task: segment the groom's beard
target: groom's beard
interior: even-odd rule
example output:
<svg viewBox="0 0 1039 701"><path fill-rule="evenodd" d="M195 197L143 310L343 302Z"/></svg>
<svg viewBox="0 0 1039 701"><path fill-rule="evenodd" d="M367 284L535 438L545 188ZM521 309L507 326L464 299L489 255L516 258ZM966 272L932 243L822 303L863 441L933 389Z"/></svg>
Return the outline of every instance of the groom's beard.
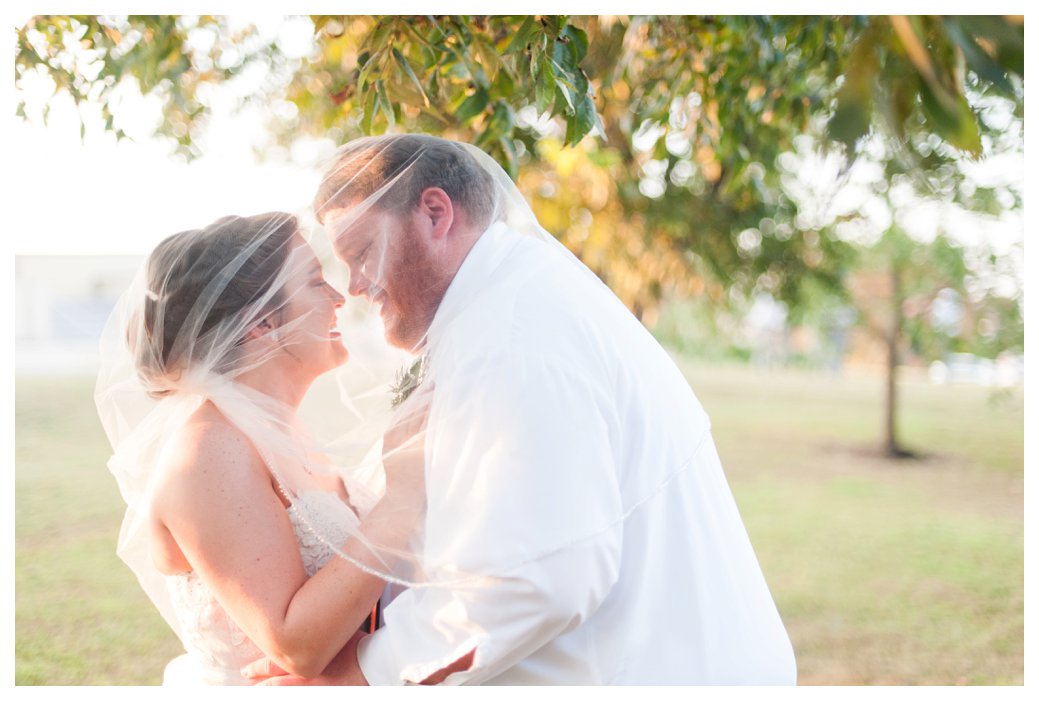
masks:
<svg viewBox="0 0 1039 701"><path fill-rule="evenodd" d="M406 230L401 232L399 246L389 255L393 262L387 266L385 279L377 281L376 286L386 297L382 310L386 339L392 345L405 350L414 351L424 345L425 336L450 283L450 279L444 279L443 265L429 250L424 240L413 232Z"/></svg>

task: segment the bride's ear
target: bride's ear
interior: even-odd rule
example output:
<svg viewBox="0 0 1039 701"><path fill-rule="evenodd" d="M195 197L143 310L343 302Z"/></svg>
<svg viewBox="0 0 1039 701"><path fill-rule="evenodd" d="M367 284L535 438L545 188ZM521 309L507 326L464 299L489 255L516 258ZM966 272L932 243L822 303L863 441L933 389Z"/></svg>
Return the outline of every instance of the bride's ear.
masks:
<svg viewBox="0 0 1039 701"><path fill-rule="evenodd" d="M247 341L254 341L266 336L273 341L278 341L278 330L271 322L269 316L250 328L246 334Z"/></svg>

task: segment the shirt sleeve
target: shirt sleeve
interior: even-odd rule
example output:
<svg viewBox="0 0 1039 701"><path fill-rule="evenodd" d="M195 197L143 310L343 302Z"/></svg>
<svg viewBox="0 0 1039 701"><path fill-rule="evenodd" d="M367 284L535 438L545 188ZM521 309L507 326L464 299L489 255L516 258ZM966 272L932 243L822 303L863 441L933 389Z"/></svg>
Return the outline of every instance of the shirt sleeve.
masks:
<svg viewBox="0 0 1039 701"><path fill-rule="evenodd" d="M398 596L385 612L386 625L358 646L358 661L371 684L417 683L476 648L471 670L450 675L446 683L478 683L492 678L595 613L617 579L621 551L621 503L610 438L615 423L604 388L586 372L554 358L513 353L482 364L458 366L447 381L438 384L429 423L425 558L433 586L411 589Z"/></svg>

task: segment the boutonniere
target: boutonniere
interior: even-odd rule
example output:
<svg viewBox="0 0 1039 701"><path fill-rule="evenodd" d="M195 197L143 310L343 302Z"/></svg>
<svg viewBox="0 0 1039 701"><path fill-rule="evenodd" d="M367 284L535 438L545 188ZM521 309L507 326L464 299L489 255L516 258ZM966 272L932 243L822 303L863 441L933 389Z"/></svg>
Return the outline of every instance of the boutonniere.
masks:
<svg viewBox="0 0 1039 701"><path fill-rule="evenodd" d="M427 357L424 353L409 367L403 368L398 372L396 380L391 389L392 396L391 405L394 409L402 404L424 380L427 370Z"/></svg>

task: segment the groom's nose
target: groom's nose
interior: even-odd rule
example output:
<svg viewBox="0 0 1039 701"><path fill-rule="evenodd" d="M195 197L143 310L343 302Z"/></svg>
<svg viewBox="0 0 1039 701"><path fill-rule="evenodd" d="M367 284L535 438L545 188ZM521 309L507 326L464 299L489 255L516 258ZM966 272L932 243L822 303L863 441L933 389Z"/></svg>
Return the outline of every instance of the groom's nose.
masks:
<svg viewBox="0 0 1039 701"><path fill-rule="evenodd" d="M349 280L348 291L351 296L355 296L367 295L371 285L370 281L359 271L351 271Z"/></svg>

